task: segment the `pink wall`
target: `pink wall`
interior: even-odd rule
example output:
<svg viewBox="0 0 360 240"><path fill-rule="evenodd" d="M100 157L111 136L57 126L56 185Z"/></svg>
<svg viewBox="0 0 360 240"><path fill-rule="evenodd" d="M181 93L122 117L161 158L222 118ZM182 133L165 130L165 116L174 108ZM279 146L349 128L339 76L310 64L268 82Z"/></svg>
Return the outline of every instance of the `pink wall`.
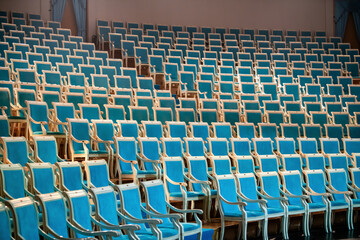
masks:
<svg viewBox="0 0 360 240"><path fill-rule="evenodd" d="M130 22L185 25L206 26L253 28L311 30L318 30L327 31L328 34L333 34L333 0L101 0L88 0L88 36L95 34L96 28L96 19L109 20L120 20Z"/></svg>

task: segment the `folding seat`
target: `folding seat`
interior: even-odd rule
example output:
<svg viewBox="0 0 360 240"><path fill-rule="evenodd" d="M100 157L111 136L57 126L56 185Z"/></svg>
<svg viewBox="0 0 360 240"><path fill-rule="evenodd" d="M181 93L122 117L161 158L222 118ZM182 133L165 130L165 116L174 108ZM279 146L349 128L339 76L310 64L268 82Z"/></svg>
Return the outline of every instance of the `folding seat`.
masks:
<svg viewBox="0 0 360 240"><path fill-rule="evenodd" d="M325 175L323 171L319 170L308 170L304 171L307 184L306 191L309 196L310 194L311 203L309 203L310 210L313 207L311 206L316 204L323 206L325 205L328 209L325 213L325 225L326 232L330 232L332 228L331 224L332 222L332 218L331 214L333 210L346 209L350 210L350 204L341 201L337 202L334 198L334 191L330 190L330 192L326 191L326 184ZM348 212L348 220L349 218L350 212Z"/></svg>
<svg viewBox="0 0 360 240"><path fill-rule="evenodd" d="M279 128L280 124L285 122L284 115L283 111L279 110L281 111L266 111L265 115L266 115L267 122L271 123L275 123Z"/></svg>
<svg viewBox="0 0 360 240"><path fill-rule="evenodd" d="M341 169L328 169L327 174L329 181L329 187L328 191L331 193L330 204L331 205L330 210L346 208L345 206L347 205L347 222L349 230L353 229L353 210L355 203L356 205L356 200L352 200L350 196L352 192L349 192L349 187L347 183L347 170Z"/></svg>
<svg viewBox="0 0 360 240"><path fill-rule="evenodd" d="M70 157L73 162L75 158L85 158L86 162L89 158L96 157L94 158L101 157L107 157L107 152L100 150L96 150L92 148L92 144L97 141L90 137L90 128L89 123L87 119L68 119L69 135Z"/></svg>
<svg viewBox="0 0 360 240"><path fill-rule="evenodd" d="M214 109L199 109L199 113L200 119L201 122L205 122L209 124L212 124L214 122L218 122L219 115L218 114L218 110Z"/></svg>
<svg viewBox="0 0 360 240"><path fill-rule="evenodd" d="M35 135L52 135L56 137L57 138L61 138L66 139L66 136L56 131L56 128L52 127L50 129L49 123L53 123L50 114L51 114L48 108L47 102L27 101L28 117L27 116L28 124L28 129L30 137L32 137Z"/></svg>
<svg viewBox="0 0 360 240"><path fill-rule="evenodd" d="M100 236L104 235L115 236L120 235L115 232L108 232L104 231L100 232L94 232L85 228L80 225L82 222L76 224L76 226L71 224L67 218L66 212L67 212L65 201L64 197L59 193L51 193L53 194L47 194L39 195L37 199L41 208L44 220L42 224L42 228L45 233L46 231L46 236L51 235L57 238L62 239L70 237L68 230L69 227L76 236L84 237L82 236ZM88 220L91 227L91 219L90 214ZM90 206L88 204L89 210L90 213ZM85 221L84 219L81 221ZM82 212L85 213L86 211ZM85 218L85 216L82 217Z"/></svg>
<svg viewBox="0 0 360 240"><path fill-rule="evenodd" d="M252 153L251 152L251 144L250 146L251 141L249 139L235 138L231 138L230 141L231 141L232 149L230 156L232 158L233 164L236 168L236 173L254 173L256 168L257 170L259 166L255 166Z"/></svg>
<svg viewBox="0 0 360 240"><path fill-rule="evenodd" d="M244 118L246 123L252 123L257 126L258 124L263 122L263 118L262 113L260 110L245 110L244 112L245 118Z"/></svg>
<svg viewBox="0 0 360 240"><path fill-rule="evenodd" d="M347 102L346 104L347 112L351 115L349 116L354 116L355 111L356 112L360 112L360 103L354 102Z"/></svg>
<svg viewBox="0 0 360 240"><path fill-rule="evenodd" d="M229 156L229 146L228 141L224 138L208 138L209 146L209 153L207 156L210 160L210 164L212 168L212 174L215 175L231 174L233 170L236 170L236 168L231 166L231 162Z"/></svg>
<svg viewBox="0 0 360 240"><path fill-rule="evenodd" d="M319 154L318 150L322 148L318 148L318 145L315 138L300 138L298 139L299 145L299 153L304 157L308 154L313 154L311 155Z"/></svg>
<svg viewBox="0 0 360 240"><path fill-rule="evenodd" d="M267 220L265 202L266 201L258 199L256 188L256 181L254 175L238 174L235 179L233 175L216 176L216 185L219 194L217 199L219 203L221 220L222 227L221 228L220 239L224 239L225 229L225 221L242 221L242 238L246 240L248 222L262 221L262 235L265 240L267 237ZM254 214L254 216L249 217L247 213L246 215L244 213L250 212ZM240 182L247 182L246 184L238 186ZM252 204L250 208L248 204L250 201ZM244 216L248 216L246 219Z"/></svg>
<svg viewBox="0 0 360 240"><path fill-rule="evenodd" d="M309 219L309 215L315 212L324 212L324 227L326 232L329 232L328 227L329 223L328 219L330 215L328 211L328 203L325 197L326 195L326 191L319 191L319 187L315 188L312 184L308 184L306 190L302 186L302 179L300 173L297 171L288 171L282 172L280 174L283 181L283 188L286 197L289 197L288 201L290 205L294 205L298 208L299 207L305 207L305 214L303 218L303 225L306 226L304 230L305 235L310 236L310 229L312 218ZM307 203L306 199L310 199L310 203ZM311 192L308 190L314 190ZM298 196L298 198L292 198ZM320 193L321 195L315 194ZM312 171L308 171L309 173Z"/></svg>
<svg viewBox="0 0 360 240"><path fill-rule="evenodd" d="M322 106L320 102L314 101L312 101L316 99L315 98L318 98L314 95L305 95L307 96L303 96L301 100L304 106L305 106L305 110L308 115L310 115L313 111L317 112L321 112L322 110ZM315 97L314 99L309 99L313 97ZM307 101L308 100L310 101Z"/></svg>
<svg viewBox="0 0 360 240"><path fill-rule="evenodd" d="M292 101L284 101L284 109L287 113L290 112L298 112L302 110L302 107L300 102Z"/></svg>
<svg viewBox="0 0 360 240"><path fill-rule="evenodd" d="M358 140L359 139L354 139L348 138L350 139L344 138L343 137L344 147L344 152L347 156L347 157L351 158L353 164L351 165L358 167L359 167L360 163L360 153L359 149L360 143Z"/></svg>
<svg viewBox="0 0 360 240"><path fill-rule="evenodd" d="M360 138L360 126L357 124L346 124L347 131L349 139L350 138Z"/></svg>
<svg viewBox="0 0 360 240"><path fill-rule="evenodd" d="M57 191L57 188L55 182L55 176L53 170L53 166L49 163L28 163L27 166L29 170L29 183L31 190L30 190L32 194L37 195L35 196L42 194L53 193Z"/></svg>
<svg viewBox="0 0 360 240"><path fill-rule="evenodd" d="M293 83L295 84L284 84L284 91L286 94L290 94L294 96L294 100L297 101L301 100L300 99L300 89L299 84Z"/></svg>
<svg viewBox="0 0 360 240"><path fill-rule="evenodd" d="M259 173L259 178L260 182L261 192L263 199L267 200L267 207L272 209L283 210L284 212L282 223L282 231L284 238L288 238L288 229L289 219L291 215L297 215L301 214L303 218L303 230L306 236L308 234L308 215L307 210L305 203L301 203L296 205L291 206L288 202L290 200L287 198L293 198L293 200L298 199L298 196L287 194L282 198L283 192L280 186L280 180L277 173L273 172L270 173Z"/></svg>
<svg viewBox="0 0 360 240"><path fill-rule="evenodd" d="M28 186L27 179L25 176L24 172L24 168L19 164L4 164L0 165L0 179L2 180L1 189L1 198L5 200L9 200L23 198L26 196L34 196L27 190Z"/></svg>
<svg viewBox="0 0 360 240"><path fill-rule="evenodd" d="M342 113L341 110L337 112L332 112L332 119L333 124L341 124L341 125L344 130L344 133L346 137L348 134L347 130L346 125L351 123L351 118L349 114L350 113L343 112Z"/></svg>
<svg viewBox="0 0 360 240"><path fill-rule="evenodd" d="M278 137L278 127L276 124L272 123L260 123L258 124L260 136L262 138L270 138L273 142L273 149L276 150L277 150L277 147L276 143L275 138Z"/></svg>
<svg viewBox="0 0 360 240"><path fill-rule="evenodd" d="M325 133L325 129L324 125L329 123L328 114L325 112L321 112L311 111L310 114L311 123L314 124L319 124L321 128L322 132L323 133L321 134L325 136L326 132Z"/></svg>
<svg viewBox="0 0 360 240"><path fill-rule="evenodd" d="M277 138L276 141L277 143L278 153L281 157L282 158L283 170L290 171L297 170L302 173L303 162L301 156L296 152L295 147L296 149L295 143L295 139L289 138Z"/></svg>
<svg viewBox="0 0 360 240"><path fill-rule="evenodd" d="M2 137L3 143L3 161L4 163L13 164L19 164L24 167L27 162L33 162L33 161L30 157L30 153L31 149L28 144L26 139L23 137Z"/></svg>
<svg viewBox="0 0 360 240"><path fill-rule="evenodd" d="M343 126L342 128L341 124L326 124L325 127L326 133L326 137L329 138L337 138L339 140L340 144L340 149L343 150L344 148L342 140L343 137L344 139Z"/></svg>

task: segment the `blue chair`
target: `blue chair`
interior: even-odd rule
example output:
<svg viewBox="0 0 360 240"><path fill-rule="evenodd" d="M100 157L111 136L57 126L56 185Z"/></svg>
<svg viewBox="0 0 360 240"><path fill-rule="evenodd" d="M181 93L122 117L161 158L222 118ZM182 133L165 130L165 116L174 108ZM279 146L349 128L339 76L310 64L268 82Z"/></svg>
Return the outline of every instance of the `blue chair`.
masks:
<svg viewBox="0 0 360 240"><path fill-rule="evenodd" d="M307 221L308 214L305 212L307 211L306 206L302 205L294 205L290 206L288 203L291 196L289 195L285 195L280 186L280 180L277 172L263 172L259 174L259 178L262 198L267 200L268 211L276 209L278 211L283 209L284 215L282 221L282 232L285 239L289 238L288 234L288 230L289 222L290 215L296 215L303 214L303 230L305 235L307 235L307 228L308 230Z"/></svg>
<svg viewBox="0 0 360 240"><path fill-rule="evenodd" d="M262 221L262 230L263 238L266 239L267 237L267 222L265 200L259 200L256 195L254 199L245 198L239 194L239 188L238 184L240 181L236 179L233 175L222 175L216 177L216 187L218 190L218 196L219 207L221 219L221 228L220 239L224 239L225 227L225 221L242 221L242 238L246 240L247 230L247 226L248 222L258 221Z"/></svg>
<svg viewBox="0 0 360 240"><path fill-rule="evenodd" d="M327 190L331 195L329 199L330 201L330 211L341 209L347 209L347 221L348 229L350 230L354 228L353 223L353 201L350 196L354 193L349 190L348 185L347 170L341 169L327 169L326 173L328 177L329 183Z"/></svg>
<svg viewBox="0 0 360 240"><path fill-rule="evenodd" d="M153 181L146 181L141 183L141 186L144 188L145 196L146 207L148 211L157 213L159 217L162 217L163 223L157 226L161 227L164 226L172 226L171 216L174 215L169 213L170 210L174 211L181 214L191 213L194 214L195 223L188 223L178 222L180 229L180 240L187 236L197 235L198 239L201 239L202 233L202 223L198 216L203 211L194 209L195 210L182 210L174 207L166 200L166 196L163 182L160 180L155 180Z"/></svg>
<svg viewBox="0 0 360 240"><path fill-rule="evenodd" d="M53 236L57 239L67 239L72 238L68 230L70 229L80 236L86 239L94 239L87 236L96 236L100 235L84 229L78 228L68 221L67 212L65 200L61 194L62 193L56 193L37 195L36 199L41 207L42 214L43 220L41 225L44 232L48 234Z"/></svg>
<svg viewBox="0 0 360 240"><path fill-rule="evenodd" d="M56 188L55 174L54 176L53 166L49 163L28 163L27 166L29 170L29 181L31 188L31 192L35 195L51 193L58 191L57 186Z"/></svg>
<svg viewBox="0 0 360 240"><path fill-rule="evenodd" d="M115 167L118 174L119 180L121 183L123 179L130 179L134 182L138 182L138 179L143 178L156 178L158 172L154 169L141 169L139 165L138 166L137 155L138 149L136 140L132 137L116 137L115 140L116 158L116 162Z"/></svg>
<svg viewBox="0 0 360 240"><path fill-rule="evenodd" d="M27 140L23 137L4 137L2 138L4 151L3 162L9 164L17 164L17 163L24 167L25 167L26 163L30 162L34 162L30 157L30 152L31 150L28 145Z"/></svg>
<svg viewBox="0 0 360 240"><path fill-rule="evenodd" d="M55 163L55 165L59 174L59 179L58 177L59 183L59 189L62 191L73 191L78 190L87 189L87 187L84 182L83 180L82 167L80 163L78 162L57 162L59 163Z"/></svg>
<svg viewBox="0 0 360 240"><path fill-rule="evenodd" d="M347 186L354 194L353 205L354 208L356 208L360 206L359 202L360 196L360 187L359 189L360 183L359 185L360 168L350 168L349 170L352 182L352 184Z"/></svg>
<svg viewBox="0 0 360 240"><path fill-rule="evenodd" d="M162 170L160 158L161 158L161 151L159 141L159 139L154 137L138 137L138 142L140 151L137 155L137 158L139 162L140 166L140 168L150 172L155 172L155 178L159 180L162 174Z"/></svg>
<svg viewBox="0 0 360 240"><path fill-rule="evenodd" d="M106 161L104 160L93 160L91 161L83 161L82 165L83 164L86 176L87 182L87 188L96 188L108 186L112 186L114 185L110 180L109 173L109 169Z"/></svg>
<svg viewBox="0 0 360 240"><path fill-rule="evenodd" d="M209 125L205 122L192 122L188 124L190 128L191 137L199 138L203 138L202 139L205 145L205 146L207 150L209 146L207 140L210 136L210 132Z"/></svg>
<svg viewBox="0 0 360 240"><path fill-rule="evenodd" d="M206 201L207 197L205 193L201 191L201 192L195 190L191 190L187 189L187 182L198 183L204 183L201 181L196 181L187 177L184 172L185 169L183 161L181 157L163 157L163 163L164 171L163 175L165 186L167 199L171 201L173 200L178 201L182 201L183 205L182 209L184 210L188 209L188 202L192 202L191 209L192 209L194 205L193 202L199 200ZM204 201L204 208L206 204ZM186 214L185 216L185 222L186 220Z"/></svg>
<svg viewBox="0 0 360 240"><path fill-rule="evenodd" d="M164 215L157 212L150 211L142 206L140 193L139 186L134 183L118 185L114 189L119 193L121 202L121 209L124 215L129 219L127 223L135 222L133 223L140 223L141 229L142 230L138 232L143 232L149 234L154 234L159 239L178 239L181 235L181 230L179 220L181 216L177 214L168 214ZM147 219L144 219L142 213L146 213L151 218Z"/></svg>
<svg viewBox="0 0 360 240"><path fill-rule="evenodd" d="M236 166L236 173L255 173L255 169L258 169L258 166L255 166L254 161L254 157L252 153L251 152L251 142L249 139L245 138L231 138L230 141L232 146L232 150L230 154L230 158L231 157L233 161L233 165Z"/></svg>
<svg viewBox="0 0 360 240"><path fill-rule="evenodd" d="M209 158L212 169L212 170L213 175L218 175L231 174L232 170L236 170L236 168L231 166L231 161L229 155L228 144L229 146L228 141L224 138L208 138L209 146L209 153L207 154L207 158Z"/></svg>
<svg viewBox="0 0 360 240"><path fill-rule="evenodd" d="M288 205L289 215L292 211L295 215L297 211L299 213L303 213L303 231L305 236L310 236L310 218L309 220L310 212L309 205L307 201L310 197L304 193L302 177L299 171L281 171L280 174L283 183L281 191L284 196L288 198ZM319 211L324 211L324 208L316 209L316 207L312 209L312 212Z"/></svg>
<svg viewBox="0 0 360 240"><path fill-rule="evenodd" d="M325 177L325 173L321 170L306 170L304 171L306 186L307 187L303 189L305 193L310 196L309 207L310 214L314 211L324 211L324 227L326 232L331 232L331 214L330 203L328 199L330 195L326 190Z"/></svg>
<svg viewBox="0 0 360 240"><path fill-rule="evenodd" d="M13 239L12 237L11 220L10 222L9 208L7 207L2 203L0 203L0 226L2 230L0 234L0 238L3 239L9 240Z"/></svg>
<svg viewBox="0 0 360 240"><path fill-rule="evenodd" d="M78 191L70 191L64 192L64 196L66 200L69 213L69 217L68 222L77 228L82 230L83 232L72 231L74 234L74 236L80 238L88 236L105 236L111 238L124 238L120 231L115 231L115 229L103 231L93 231L93 225L100 227L105 226L101 222L96 220L92 215L91 211L91 207L88 195L83 189ZM124 226L129 232L129 238L133 237L133 231L131 231L132 228L128 226Z"/></svg>
<svg viewBox="0 0 360 240"><path fill-rule="evenodd" d="M351 139L343 138L344 146L344 152L347 156L349 158L352 160L352 165L356 167L360 167L360 141L357 139Z"/></svg>
<svg viewBox="0 0 360 240"><path fill-rule="evenodd" d="M304 157L308 154L318 154L318 148L317 143L315 138L300 138L298 139L299 143L299 153Z"/></svg>
<svg viewBox="0 0 360 240"><path fill-rule="evenodd" d="M0 186L1 190L0 193L1 198L0 198L2 201L14 199L23 198L27 196L29 196L33 197L33 193L32 195L27 189L27 178L25 178L25 176L23 168L20 164L1 164L0 167L0 176L1 182L2 182Z"/></svg>
<svg viewBox="0 0 360 240"><path fill-rule="evenodd" d="M93 149L92 144L93 142L97 142L90 136L90 127L89 123L87 119L67 119L69 128L69 139L70 153L70 157L73 161L77 158L84 158L86 162L89 158L96 157L94 158L108 157L107 151L101 150Z"/></svg>
<svg viewBox="0 0 360 240"><path fill-rule="evenodd" d="M53 240L58 239L70 239L68 238L58 236L56 237L52 234L47 234L44 230L40 228L40 215L38 211L38 207L35 202L29 197L25 197L20 199L12 200L6 202L6 206L10 209L11 215L12 213L13 223L14 235L15 239L32 239L36 240L40 239L40 236L45 239L49 239ZM5 234L5 228L4 231Z"/></svg>

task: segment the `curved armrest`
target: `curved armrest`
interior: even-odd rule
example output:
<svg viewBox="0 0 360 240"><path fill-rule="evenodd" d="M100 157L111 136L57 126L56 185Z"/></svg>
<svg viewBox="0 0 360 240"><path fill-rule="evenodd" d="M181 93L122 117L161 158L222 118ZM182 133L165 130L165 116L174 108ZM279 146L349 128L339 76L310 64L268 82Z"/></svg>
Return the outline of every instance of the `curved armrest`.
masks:
<svg viewBox="0 0 360 240"><path fill-rule="evenodd" d="M141 156L138 154L136 154L137 158L141 161L146 162L157 163L161 163L161 161L159 160L151 160L145 157L146 156Z"/></svg>
<svg viewBox="0 0 360 240"><path fill-rule="evenodd" d="M137 163L137 161L133 160L126 160L121 157L118 153L116 153L116 157L122 161L126 163L138 164Z"/></svg>
<svg viewBox="0 0 360 240"><path fill-rule="evenodd" d="M259 199L253 200L255 199L250 199L242 195L238 194L237 195L244 201L250 203L256 203L265 204L268 202L264 199Z"/></svg>
<svg viewBox="0 0 360 240"><path fill-rule="evenodd" d="M168 177L166 175L166 180L170 182L171 184L178 185L186 187L188 185L184 182L176 182L172 180Z"/></svg>
<svg viewBox="0 0 360 240"><path fill-rule="evenodd" d="M71 139L77 143L79 143L88 144L90 142L87 140L79 140L72 136L71 135Z"/></svg>
<svg viewBox="0 0 360 240"><path fill-rule="evenodd" d="M280 190L282 194L289 198L298 198L305 199L309 199L309 196L307 195L294 195L290 193L285 192L282 190Z"/></svg>
<svg viewBox="0 0 360 240"><path fill-rule="evenodd" d="M55 238L46 233L39 227L38 229L39 233L44 239L49 240L55 240L58 238ZM24 239L22 238L21 238L19 239Z"/></svg>
<svg viewBox="0 0 360 240"><path fill-rule="evenodd" d="M74 224L67 221L67 224L70 229L74 230L74 231L87 236L101 236L106 235L114 237L116 237L120 236L119 232L113 231L89 231L84 229L79 225L75 223Z"/></svg>
<svg viewBox="0 0 360 240"><path fill-rule="evenodd" d="M167 205L171 210L182 213L190 213L199 214L203 214L203 211L199 209L181 209L177 208L170 204L171 203L166 202Z"/></svg>
<svg viewBox="0 0 360 240"><path fill-rule="evenodd" d="M339 191L331 187L330 189L330 187L326 187L326 190L333 194L340 194L351 195L354 194L350 191Z"/></svg>
<svg viewBox="0 0 360 240"><path fill-rule="evenodd" d="M211 182L209 181L204 181L196 179L192 174L190 174L190 178L189 178L186 176L187 179L189 179L189 181L196 183L208 185L211 185Z"/></svg>
<svg viewBox="0 0 360 240"><path fill-rule="evenodd" d="M317 196L329 197L331 194L329 193L317 193L312 190L308 191L310 190L305 189L305 191L308 195Z"/></svg>
<svg viewBox="0 0 360 240"><path fill-rule="evenodd" d="M245 206L248 205L244 202L231 202L222 197L220 193L219 195L220 199L226 203L232 205Z"/></svg>
<svg viewBox="0 0 360 240"><path fill-rule="evenodd" d="M141 205L141 210L147 214L153 217L164 218L171 218L176 220L180 220L182 217L182 215L174 213L167 214L163 214L158 212L154 209L150 207L151 209L151 211L150 211L142 206Z"/></svg>
<svg viewBox="0 0 360 240"><path fill-rule="evenodd" d="M138 219L134 217L124 209L124 211L126 215L127 221L133 222L136 223L146 223L155 225L163 223L164 222L160 219L148 219L150 218L144 219ZM121 216L120 214L119 216Z"/></svg>
<svg viewBox="0 0 360 240"><path fill-rule="evenodd" d="M198 180L193 177L189 178L189 176L188 178L185 174L183 175L186 180L190 182L195 183L210 185L210 182L208 181L204 181Z"/></svg>
<svg viewBox="0 0 360 240"><path fill-rule="evenodd" d="M262 193L257 192L258 195L263 198L269 200L274 200L287 201L287 199L283 197L273 197L269 195L266 193L262 194Z"/></svg>

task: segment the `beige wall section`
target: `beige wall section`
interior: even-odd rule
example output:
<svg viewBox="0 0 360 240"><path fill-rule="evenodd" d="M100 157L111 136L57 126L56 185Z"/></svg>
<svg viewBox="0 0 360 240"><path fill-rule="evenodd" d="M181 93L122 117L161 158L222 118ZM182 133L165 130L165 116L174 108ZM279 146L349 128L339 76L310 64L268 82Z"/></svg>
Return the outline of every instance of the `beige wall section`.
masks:
<svg viewBox="0 0 360 240"><path fill-rule="evenodd" d="M43 20L47 21L51 19L51 14L50 10L51 6L50 4L50 0L0 0L0 9L3 10L12 11L16 11L28 13L40 14L41 15Z"/></svg>
<svg viewBox="0 0 360 240"><path fill-rule="evenodd" d="M111 20L121 20L131 22L165 24L179 24L184 25L229 27L252 28L265 28L317 30L325 30L329 34L333 34L333 0L101 0L88 0L88 37L96 33L96 19Z"/></svg>
<svg viewBox="0 0 360 240"><path fill-rule="evenodd" d="M96 19L113 20L120 20L130 22L165 24L174 24L204 26L233 27L265 28L319 30L325 30L330 35L334 33L333 19L334 7L333 0L88 0L88 40L96 31ZM0 0L0 9L37 13L41 15L44 20L50 20L50 0Z"/></svg>

